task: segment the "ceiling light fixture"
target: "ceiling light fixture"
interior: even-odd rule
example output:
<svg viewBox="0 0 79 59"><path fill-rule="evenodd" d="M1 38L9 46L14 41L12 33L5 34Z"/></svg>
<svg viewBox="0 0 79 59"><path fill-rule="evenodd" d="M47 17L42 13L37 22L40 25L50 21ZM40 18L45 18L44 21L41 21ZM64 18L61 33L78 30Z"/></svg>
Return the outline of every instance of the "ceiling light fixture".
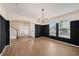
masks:
<svg viewBox="0 0 79 59"><path fill-rule="evenodd" d="M38 17L37 22L41 24L44 24L48 22L48 19L46 14L45 13L45 9L42 9L42 12L40 16Z"/></svg>

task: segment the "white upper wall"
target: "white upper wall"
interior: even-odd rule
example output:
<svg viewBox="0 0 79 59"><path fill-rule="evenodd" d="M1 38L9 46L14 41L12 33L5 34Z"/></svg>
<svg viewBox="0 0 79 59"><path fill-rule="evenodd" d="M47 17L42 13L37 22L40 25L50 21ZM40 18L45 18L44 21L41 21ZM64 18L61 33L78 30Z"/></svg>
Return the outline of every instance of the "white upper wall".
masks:
<svg viewBox="0 0 79 59"><path fill-rule="evenodd" d="M10 22L10 26L18 30L18 36L20 36L27 32L27 36L35 37L35 24L34 24L30 22L18 21L14 21L16 20ZM25 28L27 28L28 29L23 29ZM12 32L11 32L11 33L15 34ZM25 32L22 32L23 31ZM12 35L11 34L11 36L12 36ZM24 27L24 28L23 28L23 27Z"/></svg>
<svg viewBox="0 0 79 59"><path fill-rule="evenodd" d="M6 14L5 10L2 5L1 3L0 6L0 15L2 15L5 19L7 17Z"/></svg>
<svg viewBox="0 0 79 59"><path fill-rule="evenodd" d="M49 23L52 22L56 22L57 23L62 20L69 20L70 21L79 20L79 10L76 10L76 11L62 15L58 16L54 18L51 18L49 22Z"/></svg>

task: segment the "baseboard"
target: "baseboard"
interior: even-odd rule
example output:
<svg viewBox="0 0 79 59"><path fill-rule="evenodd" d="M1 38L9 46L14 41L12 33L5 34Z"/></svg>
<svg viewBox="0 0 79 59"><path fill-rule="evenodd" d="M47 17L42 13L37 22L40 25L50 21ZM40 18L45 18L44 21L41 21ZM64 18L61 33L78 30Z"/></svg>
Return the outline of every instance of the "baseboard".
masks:
<svg viewBox="0 0 79 59"><path fill-rule="evenodd" d="M10 46L11 45L6 45L0 54L1 57L2 55L6 49L6 48Z"/></svg>
<svg viewBox="0 0 79 59"><path fill-rule="evenodd" d="M72 46L79 48L79 46L69 43L63 41L52 39L50 37L50 40L54 40L65 44Z"/></svg>

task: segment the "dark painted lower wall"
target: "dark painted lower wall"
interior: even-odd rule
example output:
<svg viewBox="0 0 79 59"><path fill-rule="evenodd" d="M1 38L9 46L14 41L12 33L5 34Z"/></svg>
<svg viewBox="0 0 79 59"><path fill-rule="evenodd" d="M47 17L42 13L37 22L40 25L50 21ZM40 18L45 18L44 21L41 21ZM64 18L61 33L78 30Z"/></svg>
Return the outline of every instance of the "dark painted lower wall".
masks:
<svg viewBox="0 0 79 59"><path fill-rule="evenodd" d="M5 18L3 18L0 14L0 53L1 53L6 45L9 45L10 42L8 41L10 40L9 37L9 21L6 21Z"/></svg>
<svg viewBox="0 0 79 59"><path fill-rule="evenodd" d="M43 36L51 38L57 40L61 41L72 44L77 45L79 46L79 20L77 21L71 21L70 24L70 34L71 38L70 39L62 37L59 37L59 23L56 23L56 36L53 36L49 35L49 25L37 25L36 23L35 28L35 36L36 38L39 37Z"/></svg>
<svg viewBox="0 0 79 59"><path fill-rule="evenodd" d="M42 31L41 29L42 36L48 37L49 35L49 28L48 30L49 26L48 24L46 25L42 25L41 28L42 26Z"/></svg>
<svg viewBox="0 0 79 59"><path fill-rule="evenodd" d="M78 45L79 45L79 20L75 20L77 21L71 21L71 25L70 23L71 27L71 39L74 41L72 42Z"/></svg>
<svg viewBox="0 0 79 59"><path fill-rule="evenodd" d="M55 36L50 36L50 34L48 38L50 38L61 41L72 44L79 46L79 41L76 41L71 39L60 37L56 38Z"/></svg>
<svg viewBox="0 0 79 59"><path fill-rule="evenodd" d="M35 24L35 38L43 36L42 35L42 34L41 31L42 33L42 29L41 25L39 25Z"/></svg>
<svg viewBox="0 0 79 59"><path fill-rule="evenodd" d="M9 21L6 21L6 45L10 45L10 36L9 25L10 25Z"/></svg>
<svg viewBox="0 0 79 59"><path fill-rule="evenodd" d="M35 38L43 36L48 37L49 35L49 28L48 30L49 26L50 25L40 25L36 24L35 27Z"/></svg>

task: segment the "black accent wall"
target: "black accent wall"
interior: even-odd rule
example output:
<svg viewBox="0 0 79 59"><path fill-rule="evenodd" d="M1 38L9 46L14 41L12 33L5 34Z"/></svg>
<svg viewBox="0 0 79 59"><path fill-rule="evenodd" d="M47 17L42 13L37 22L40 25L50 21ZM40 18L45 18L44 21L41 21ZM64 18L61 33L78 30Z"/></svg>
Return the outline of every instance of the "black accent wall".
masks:
<svg viewBox="0 0 79 59"><path fill-rule="evenodd" d="M49 25L41 25L35 24L35 38L43 36L48 37L49 35Z"/></svg>
<svg viewBox="0 0 79 59"><path fill-rule="evenodd" d="M9 28L10 30L9 25L10 25L9 21L6 21L6 45L10 45L10 41L9 37L10 39L10 35Z"/></svg>
<svg viewBox="0 0 79 59"><path fill-rule="evenodd" d="M57 40L65 42L72 44L77 45L79 46L79 20L75 21L71 21L70 24L70 40L69 38L59 37L59 23L56 23L56 36L50 36L49 33L49 25L37 25L36 23L35 28L35 36L36 38L39 37L43 36L51 38Z"/></svg>
<svg viewBox="0 0 79 59"><path fill-rule="evenodd" d="M42 25L41 28L42 26L41 30L42 36L48 37L49 35L49 28L48 30L49 26L50 25Z"/></svg>
<svg viewBox="0 0 79 59"><path fill-rule="evenodd" d="M79 20L75 21L71 21L71 39L73 40L72 44L73 43L77 45L79 45Z"/></svg>
<svg viewBox="0 0 79 59"><path fill-rule="evenodd" d="M59 34L59 23L56 23L56 38L58 38Z"/></svg>
<svg viewBox="0 0 79 59"><path fill-rule="evenodd" d="M0 53L1 53L5 46L9 44L9 21L6 21L5 18L3 18L0 14ZM7 44L7 42L8 42L8 43Z"/></svg>
<svg viewBox="0 0 79 59"><path fill-rule="evenodd" d="M41 31L42 33L42 29L41 25L39 25L35 24L35 38L43 36L42 35L42 34Z"/></svg>

